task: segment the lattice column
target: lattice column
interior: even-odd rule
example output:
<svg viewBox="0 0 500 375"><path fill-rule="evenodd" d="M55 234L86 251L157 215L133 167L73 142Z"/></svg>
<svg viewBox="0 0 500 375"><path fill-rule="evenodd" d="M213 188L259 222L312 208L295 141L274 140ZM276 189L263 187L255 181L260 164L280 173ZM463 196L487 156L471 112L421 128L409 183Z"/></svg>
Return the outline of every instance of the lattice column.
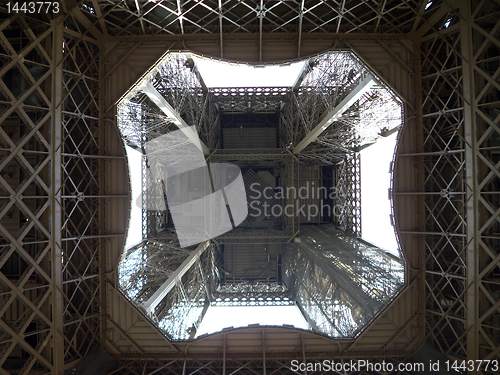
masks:
<svg viewBox="0 0 500 375"><path fill-rule="evenodd" d="M51 246L52 252L51 256L52 296L52 311L53 315L52 342L54 369L54 374L62 374L65 362L63 315L63 274L62 269L65 262L63 258L64 249L62 239L62 221L64 209L62 195L62 184L63 180L61 166L63 146L63 66L63 20L59 18L52 22L54 29L52 59L53 66L52 85L53 89L51 98L53 114L51 129L51 200L51 229L52 235Z"/></svg>
<svg viewBox="0 0 500 375"><path fill-rule="evenodd" d="M123 237L123 233L107 233L99 213L101 199L113 199L102 190L102 179L106 179L106 174L100 174L101 162L99 156L105 140L100 139L99 122L100 82L99 49L98 42L90 38L82 36L86 33L86 27L81 25L76 18L70 16L63 22L74 24L76 35L69 32L63 26L62 61L64 72L62 79L63 103L53 103L62 107L62 156L60 165L62 176L62 202L63 212L61 229L62 233L62 269L64 301L63 314L65 339L64 356L65 363L77 360L86 356L91 346L100 341L100 296L100 250L104 242ZM74 344L78 340L78 347Z"/></svg>
<svg viewBox="0 0 500 375"><path fill-rule="evenodd" d="M467 354L465 331L466 303L465 297L467 270L467 243L466 234L467 226L465 212L466 175L464 149L464 133L462 63L463 59L460 50L461 36L457 28L446 29L459 22L458 14L451 12L446 17L441 16L437 25L421 44L421 53L423 125L423 149L425 200L425 231L420 233L425 242L426 252L426 338L434 344L441 352L465 358ZM425 13L426 18L442 10L438 8L432 8ZM428 33L427 24L423 28Z"/></svg>
<svg viewBox="0 0 500 375"><path fill-rule="evenodd" d="M393 297L402 288L404 281L404 266L401 260L389 256L382 250L362 244L353 235L349 236L330 225L304 227L299 242L287 245L284 254L284 280L303 313L314 329L330 336L347 338L356 335Z"/></svg>
<svg viewBox="0 0 500 375"><path fill-rule="evenodd" d="M0 45L2 64L0 71L0 203L2 207L0 214L0 291L0 326L3 332L0 347L0 368L17 367L21 374L44 372L63 373L64 351L60 350L56 358L50 353L53 348L63 348L61 311L63 305L61 268L62 258L61 217L63 213L60 188L54 191L54 186L61 187L61 175L58 165L61 155L61 119L62 83L61 48L54 48L54 54L48 46L56 42L62 47L62 35L56 29L56 23L46 22L33 31L23 17L8 17L2 4L0 11L5 21L0 25ZM51 132L51 124L57 121L60 127ZM52 101L58 100L59 107Z"/></svg>
<svg viewBox="0 0 500 375"><path fill-rule="evenodd" d="M361 206L360 161L360 157L359 153L354 153L345 155L344 161L337 173L336 193L335 200L334 211L337 225L348 233L356 234L359 237L361 237Z"/></svg>
<svg viewBox="0 0 500 375"><path fill-rule="evenodd" d="M129 299L140 309L144 309L149 299L170 280L174 280L164 295L151 309L150 318L170 337L176 340L184 340L194 336L196 330L201 322L211 300L215 288L218 283L218 278L215 257L215 245L211 245L184 270L184 274L174 279L169 278L181 269L192 253L188 250L182 249L173 243L146 240L141 244L128 250L122 258L119 269L120 288Z"/></svg>
<svg viewBox="0 0 500 375"><path fill-rule="evenodd" d="M500 359L500 294L497 283L500 278L500 171L500 113L496 104L500 96L500 87L498 83L500 55L500 42L495 31L500 27L500 21L494 15L500 11L500 7L481 3L477 4L464 1L460 8L460 14L463 18L460 23L461 50L463 57L462 70L463 76L464 134L465 141L466 195L467 249L467 281L466 300L467 358L471 360L482 359Z"/></svg>

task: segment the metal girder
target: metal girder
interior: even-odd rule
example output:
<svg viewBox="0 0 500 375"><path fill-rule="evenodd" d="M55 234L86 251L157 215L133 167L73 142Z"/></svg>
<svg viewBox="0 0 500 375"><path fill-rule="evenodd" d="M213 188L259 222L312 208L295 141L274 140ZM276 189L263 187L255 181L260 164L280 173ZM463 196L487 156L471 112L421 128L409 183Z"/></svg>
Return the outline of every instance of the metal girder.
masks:
<svg viewBox="0 0 500 375"><path fill-rule="evenodd" d="M306 76L312 68L314 64L314 58L309 58L304 64L301 71L297 77L292 87L292 91L296 92L299 88L302 82Z"/></svg>
<svg viewBox="0 0 500 375"><path fill-rule="evenodd" d="M348 233L352 233L360 237L362 233L361 222L361 199L360 194L355 193L360 191L361 179L360 156L358 152L350 155L345 155L342 163L337 173L337 182L336 186L337 194L334 204L335 208L335 215L334 220L337 225Z"/></svg>
<svg viewBox="0 0 500 375"><path fill-rule="evenodd" d="M163 111L170 121L176 125L188 138L194 145L202 151L204 155L209 155L210 151L208 147L200 140L198 134L191 130L189 126L168 102L164 98L149 81L146 81L141 88L142 91Z"/></svg>
<svg viewBox="0 0 500 375"><path fill-rule="evenodd" d="M44 373L63 374L69 364L85 356L90 342L98 342L99 266L98 244L106 244L107 233L99 231L98 198L110 195L98 191L98 181L106 177L97 170L98 161L120 160L115 156L99 158L97 143L97 102L99 98L96 44L91 38L77 36L78 32L65 28L63 24L73 16L65 18L61 16L32 29L26 19L13 17L0 27L0 37L4 51L3 57L6 63L0 75L0 89L2 94L0 186L4 203L0 216L0 241L2 252L0 280L12 290L7 299L3 299L0 317L9 327L0 356L1 367L10 366L21 356L28 355L19 369L19 374ZM11 83L13 77L21 83Z"/></svg>
<svg viewBox="0 0 500 375"><path fill-rule="evenodd" d="M467 271L467 293L466 297L467 311L466 320L467 328L467 360L479 360L479 332L478 325L479 313L478 309L479 299L478 264L479 256L478 199L479 191L477 175L477 164L478 163L475 112L474 62L473 55L471 20L467 15L471 13L469 2L463 1L459 11L464 17L460 23L461 51L464 57L462 64L463 76L463 94L465 98L464 105L464 132L465 144L466 198L467 247L466 251Z"/></svg>
<svg viewBox="0 0 500 375"><path fill-rule="evenodd" d="M426 24L420 29L435 31L422 38L420 48L422 67L422 97L424 117L423 153L408 154L423 162L425 187L422 191L425 208L425 230L414 233L423 237L427 251L425 268L426 304L425 324L428 328L426 339L447 355L475 360L482 359L499 359L498 321L500 300L493 270L499 266L498 245L499 212L498 205L499 168L497 139L500 133L498 112L493 109L499 87L491 80L500 73L498 66L499 56L487 51L499 42L491 37L500 25L500 20L486 16L493 10L484 2L473 4L463 1L457 3L459 11L452 10L447 5L429 12L430 25ZM444 59L441 51L446 48L449 52ZM482 369L477 373L489 373ZM432 195L427 192L441 192Z"/></svg>
<svg viewBox="0 0 500 375"><path fill-rule="evenodd" d="M352 34L357 31L364 33L376 32L380 34L397 35L411 30L413 22L399 22L400 19L414 19L416 15L412 5L404 8L398 7L398 3L388 1L382 9L367 2L344 1L340 4L303 1L289 4L285 1L277 2L271 6L267 6L263 13L253 0L238 1L238 4L200 0L201 6L193 7L189 0L177 0L177 4L164 0L155 2L140 14L132 7L119 3L115 5L108 16L102 17L110 34L115 35L124 30L131 34L148 35L168 34L173 35L182 35L214 33L220 38L220 34L240 33L262 35L266 33L294 33L299 42L306 33L324 33L328 32ZM85 12L86 16L96 23L101 20L97 12ZM299 52L295 45L294 58Z"/></svg>
<svg viewBox="0 0 500 375"><path fill-rule="evenodd" d="M82 24L92 26L95 38L102 38L95 25L115 39L151 42L161 40L177 41L175 48L223 52L223 37L229 57L257 61L260 53L267 60L283 61L295 57L302 43L304 54L332 47L331 41L344 40L397 39L406 38L411 28L424 35L419 55L414 56L423 64L424 152L414 156L417 162L424 164L425 188L417 193L444 191L443 194L425 194L425 230L414 231L407 241L424 243L427 270L423 287L427 296L426 326L419 327L444 353L457 358L474 357L479 351L479 358L497 359L500 347L497 334L498 298L494 291L500 259L498 253L498 163L495 146L499 118L492 112L498 75L495 66L499 57L487 51L497 44L498 20L490 21L497 14L488 11L493 2L477 2L472 9L461 16L459 21L470 20L470 25L455 24L445 28L438 24L450 13L449 5L436 2L426 11L427 0L417 4L388 1L376 9L367 2L342 1L340 6L327 2L281 2L261 20L242 8L255 6L255 2L244 0L233 7L232 3L199 1L194 12L185 1L181 1L182 12L167 13L164 19L151 17L154 11L167 9L168 1L155 2L149 14L138 15L126 2L108 3L106 8L82 11L88 22L81 17L68 16L68 22L75 30L66 28L64 57L68 62L64 76L69 79L79 76L85 92L83 107L63 115L65 140L60 143L77 151L62 153L64 200L67 210L62 212L64 251L65 363L72 363L85 355L89 343L95 339L96 326L93 322L98 288L86 281L96 276L96 243L110 240L99 227L96 217L96 206L104 193L85 191L86 201L74 202L75 192L99 177L92 157L83 157L96 151L85 147L96 139L88 136L81 142L78 132L87 128L89 133L97 134L93 117L85 112L95 91L96 79L88 79L99 56L84 43L93 43ZM52 284L47 225L43 220L53 208L46 203L52 187L42 173L50 158L41 155L57 145L46 142L50 117L35 122L25 102L32 93L42 93L52 99L45 88L51 85L42 78L36 86L14 99L8 96L2 105L14 103L2 113L2 126L8 128L11 114L20 115L19 124L26 127L25 140L2 132L3 148L14 155L4 163L0 185L13 188L1 214L3 235L11 231L4 224L9 215L27 214L28 220L18 233L6 238L8 244L1 260L3 266L20 254L28 266L27 274L33 274L48 286ZM52 43L44 38L53 32L48 29L33 40L21 31L23 41L15 56L10 50L3 54L9 65L26 73L25 65L37 61L46 66L53 66L41 52L34 58L26 56L33 46L44 48ZM51 341L39 334L40 348L31 351L32 356L21 373L29 374L34 363L47 373L53 364L48 354ZM124 366L118 373L141 373L165 367L168 356L159 353L150 366L123 353ZM229 372L261 369L262 353L255 351L255 362L245 361L245 353L232 352L224 366ZM14 289L3 307L2 315L19 300L20 307L37 290L27 286L28 275L15 282L22 294ZM23 339L25 323L17 332L9 330L12 337L7 351L2 352L2 364ZM187 368L203 368L216 373L221 363L195 362L196 354L189 354ZM27 183L12 183L7 177L14 164L18 164L28 178ZM411 352L381 350L376 352L365 351L363 355L402 359ZM280 40L289 46L285 53L270 54L270 49ZM181 373L185 354L178 354L171 373ZM53 299L49 298L33 305L44 315ZM263 49L247 52L246 45L261 38ZM19 18L13 17L1 23L0 33L17 23ZM470 32L474 34L471 51L464 53L460 47L470 48L470 42L460 38ZM267 369L287 365L271 363L272 354L266 353ZM31 197L36 197L38 212L29 213ZM350 356L324 351L323 357ZM288 359L297 359L297 351L286 353ZM36 256L28 251L31 245L36 245ZM238 57L236 45L247 54ZM51 105L43 104L38 110L43 111ZM33 161L42 163L40 168L32 166ZM32 184L40 190L28 192ZM219 357L206 354L207 361ZM67 103L77 99L68 94ZM465 135L464 128L476 132ZM476 91L471 89L471 81L475 83ZM68 120L72 116L77 119L74 123ZM94 8L101 2L92 1ZM262 23L262 33L256 32ZM35 146L25 143L34 140ZM465 284L464 277L473 283ZM461 88L468 85L468 93Z"/></svg>
<svg viewBox="0 0 500 375"><path fill-rule="evenodd" d="M208 91L208 88L205 83L203 78L199 71L198 67L192 56L189 53L187 56L187 61L189 65L189 67L195 75L197 78L202 88L204 94L205 92L205 95Z"/></svg>
<svg viewBox="0 0 500 375"><path fill-rule="evenodd" d="M51 272L52 280L52 287L53 330L52 334L53 338L54 364L56 374L62 374L64 366L63 303L63 275L62 270L63 266L62 221L62 194L61 185L63 181L61 171L63 131L62 117L63 85L63 22L62 18L58 18L54 21L54 46L52 58L53 62L55 62L52 75L53 90L52 95L53 115L51 133L51 168L51 187L53 194L51 194L51 222L52 226L51 230L52 234L51 242L52 254L52 268Z"/></svg>
<svg viewBox="0 0 500 375"><path fill-rule="evenodd" d="M175 272L170 275L168 279L164 282L146 302L144 302L142 306L145 310L147 314L153 313L155 309L161 301L174 287L176 283L180 281L182 277L193 265L210 245L210 241L205 241L197 246L197 247L184 261Z"/></svg>
<svg viewBox="0 0 500 375"><path fill-rule="evenodd" d="M320 134L341 117L343 113L372 88L374 87L376 83L373 76L369 73L366 73L355 85L344 99L327 113L319 123L309 132L306 135L293 149L294 154L298 154L308 146L308 145L316 140Z"/></svg>

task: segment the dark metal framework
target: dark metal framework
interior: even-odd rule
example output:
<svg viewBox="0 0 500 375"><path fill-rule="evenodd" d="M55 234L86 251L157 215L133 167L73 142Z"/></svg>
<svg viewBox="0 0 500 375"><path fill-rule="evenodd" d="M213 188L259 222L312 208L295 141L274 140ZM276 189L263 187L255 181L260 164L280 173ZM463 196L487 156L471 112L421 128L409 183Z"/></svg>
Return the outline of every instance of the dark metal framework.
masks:
<svg viewBox="0 0 500 375"><path fill-rule="evenodd" d="M197 1L157 2L88 0L58 19L8 14L4 3L0 7L1 223L1 338L0 371L4 374L61 374L70 369L98 343L113 353L120 363L113 374L270 373L289 373L292 359L313 361L327 357L403 363L425 339L450 358L499 360L500 342L498 324L500 297L496 291L499 265L498 140L499 135L498 92L500 8L492 1L346 1L342 2L298 1ZM156 335L165 352L154 352L143 337L154 329L131 324L115 286L116 250L122 248L126 232L127 202L125 157L113 123L114 103L166 49L191 51L214 57L255 63L288 61L334 49L353 50L405 98L405 123L394 164L394 220L403 252L409 263L409 287L392 306L358 339L339 342L289 329L253 328L228 332L185 345L173 345ZM251 337L246 351L236 344ZM124 344L112 340L114 334L121 335ZM373 330L381 323L385 330ZM483 368L476 373L491 374Z"/></svg>

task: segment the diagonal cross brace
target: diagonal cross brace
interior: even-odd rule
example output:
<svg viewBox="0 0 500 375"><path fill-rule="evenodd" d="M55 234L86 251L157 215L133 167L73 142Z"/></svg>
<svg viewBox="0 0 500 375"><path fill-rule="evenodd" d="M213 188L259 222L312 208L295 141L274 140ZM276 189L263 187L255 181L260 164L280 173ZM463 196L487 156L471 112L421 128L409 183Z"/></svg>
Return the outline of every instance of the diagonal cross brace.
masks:
<svg viewBox="0 0 500 375"><path fill-rule="evenodd" d="M208 147L200 140L198 134L192 130L177 112L164 98L156 89L152 84L152 83L148 81L141 87L141 91L143 91L153 102L156 105L163 111L170 121L176 125L186 136L186 137L202 151L204 155L209 155L210 152Z"/></svg>
<svg viewBox="0 0 500 375"><path fill-rule="evenodd" d="M369 72L363 77L362 77L352 90L340 103L328 112L316 127L309 132L300 143L293 148L293 153L297 154L304 150L308 145L316 140L321 133L329 127L332 123L340 118L345 111L349 108L369 90L374 87L376 83L373 77Z"/></svg>
<svg viewBox="0 0 500 375"><path fill-rule="evenodd" d="M147 314L151 314L157 306L174 287L178 281L180 281L183 276L193 265L196 261L209 246L210 241L204 241L203 243L199 244L195 250L190 253L190 254L184 261L170 276L156 291L147 301L143 303L142 307L146 310Z"/></svg>

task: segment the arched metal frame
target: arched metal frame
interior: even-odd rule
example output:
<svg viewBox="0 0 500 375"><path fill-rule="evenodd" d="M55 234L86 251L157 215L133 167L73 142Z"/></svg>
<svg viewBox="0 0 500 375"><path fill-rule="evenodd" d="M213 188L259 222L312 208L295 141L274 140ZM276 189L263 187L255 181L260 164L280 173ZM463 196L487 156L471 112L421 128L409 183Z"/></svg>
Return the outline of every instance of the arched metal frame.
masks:
<svg viewBox="0 0 500 375"><path fill-rule="evenodd" d="M499 156L498 71L500 43L496 35L500 22L498 4L486 1L424 1L346 2L286 1L205 1L151 2L86 2L60 18L41 20L7 14L6 5L1 6L0 40L1 204L1 293L0 326L3 331L0 372L7 374L17 366L23 374L47 373L61 374L88 354L93 345L102 345L121 362L116 374L151 373L156 370L177 374L201 371L208 373L288 373L291 359L314 361L318 358L365 358L403 362L425 339L452 359L500 359L500 296L497 291L499 275ZM356 340L337 341L291 329L254 327L224 332L189 343L171 344L117 292L113 273L126 233L128 200L126 161L114 121L114 104L165 50L189 50L216 58L261 63L290 61L331 49L353 50L405 99L405 123L393 165L394 220L409 267L409 288ZM16 92L12 81L28 83Z"/></svg>

